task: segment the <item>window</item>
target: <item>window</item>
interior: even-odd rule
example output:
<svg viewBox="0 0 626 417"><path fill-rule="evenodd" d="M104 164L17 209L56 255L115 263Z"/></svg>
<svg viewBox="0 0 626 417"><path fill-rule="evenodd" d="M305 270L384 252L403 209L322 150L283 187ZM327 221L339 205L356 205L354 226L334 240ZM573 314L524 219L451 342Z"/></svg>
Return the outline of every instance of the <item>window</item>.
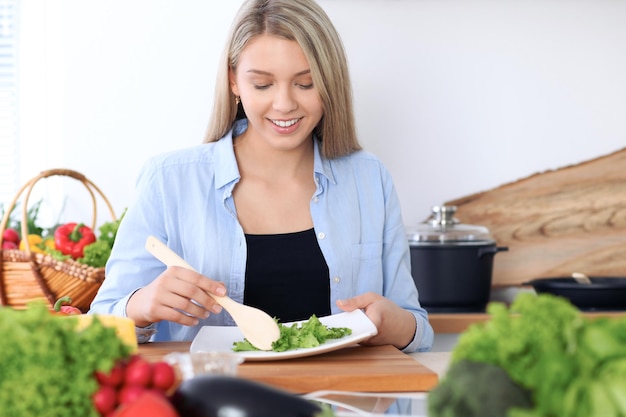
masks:
<svg viewBox="0 0 626 417"><path fill-rule="evenodd" d="M18 172L18 88L17 76L18 52L18 0L0 0L0 202L5 206L12 200L17 190Z"/></svg>

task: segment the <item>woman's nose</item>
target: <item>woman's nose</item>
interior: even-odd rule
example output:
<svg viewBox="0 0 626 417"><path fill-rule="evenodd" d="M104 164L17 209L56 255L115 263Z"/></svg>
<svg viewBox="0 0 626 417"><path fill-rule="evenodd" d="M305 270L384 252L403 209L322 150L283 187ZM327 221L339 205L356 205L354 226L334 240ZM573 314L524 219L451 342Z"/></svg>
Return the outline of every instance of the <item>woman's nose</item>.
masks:
<svg viewBox="0 0 626 417"><path fill-rule="evenodd" d="M298 105L292 91L288 88L278 88L273 103L273 109L285 113L287 113L296 109Z"/></svg>

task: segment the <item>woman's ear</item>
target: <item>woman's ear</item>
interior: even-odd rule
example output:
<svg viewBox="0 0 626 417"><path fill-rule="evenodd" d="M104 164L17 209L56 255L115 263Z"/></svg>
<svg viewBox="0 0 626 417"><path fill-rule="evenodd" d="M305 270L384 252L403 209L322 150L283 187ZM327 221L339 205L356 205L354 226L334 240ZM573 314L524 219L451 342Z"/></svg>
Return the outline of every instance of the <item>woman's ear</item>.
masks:
<svg viewBox="0 0 626 417"><path fill-rule="evenodd" d="M229 69L229 81L231 90L235 96L239 96L238 88L235 80L236 78L232 69L233 68Z"/></svg>

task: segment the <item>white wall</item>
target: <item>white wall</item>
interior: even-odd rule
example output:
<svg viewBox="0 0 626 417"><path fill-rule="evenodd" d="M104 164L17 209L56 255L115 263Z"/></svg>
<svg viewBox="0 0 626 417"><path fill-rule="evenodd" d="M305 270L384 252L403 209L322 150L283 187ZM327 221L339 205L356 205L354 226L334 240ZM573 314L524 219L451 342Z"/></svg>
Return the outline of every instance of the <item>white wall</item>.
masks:
<svg viewBox="0 0 626 417"><path fill-rule="evenodd" d="M497 186L542 171L576 163L626 147L626 2L617 0L321 0L322 5L337 25L347 48L353 80L359 134L365 148L377 154L391 170L402 201L405 223L413 224L426 218L432 205ZM130 0L33 0L22 2L21 95L22 181L47 168L63 167L81 171L102 188L120 213L132 198L135 178L144 160L157 153L200 143L210 112L217 61L228 26L241 0Z"/></svg>

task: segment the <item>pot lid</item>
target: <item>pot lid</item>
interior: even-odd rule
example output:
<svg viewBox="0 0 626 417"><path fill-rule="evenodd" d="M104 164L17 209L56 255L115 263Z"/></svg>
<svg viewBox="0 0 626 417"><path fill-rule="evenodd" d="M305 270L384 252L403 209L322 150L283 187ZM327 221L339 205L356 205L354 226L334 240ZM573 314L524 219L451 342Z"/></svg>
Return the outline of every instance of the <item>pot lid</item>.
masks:
<svg viewBox="0 0 626 417"><path fill-rule="evenodd" d="M425 244L445 243L450 244L476 244L495 243L487 227L475 225L462 224L454 216L457 210L457 206L434 206L430 217L424 222L407 230L407 236L410 243Z"/></svg>

